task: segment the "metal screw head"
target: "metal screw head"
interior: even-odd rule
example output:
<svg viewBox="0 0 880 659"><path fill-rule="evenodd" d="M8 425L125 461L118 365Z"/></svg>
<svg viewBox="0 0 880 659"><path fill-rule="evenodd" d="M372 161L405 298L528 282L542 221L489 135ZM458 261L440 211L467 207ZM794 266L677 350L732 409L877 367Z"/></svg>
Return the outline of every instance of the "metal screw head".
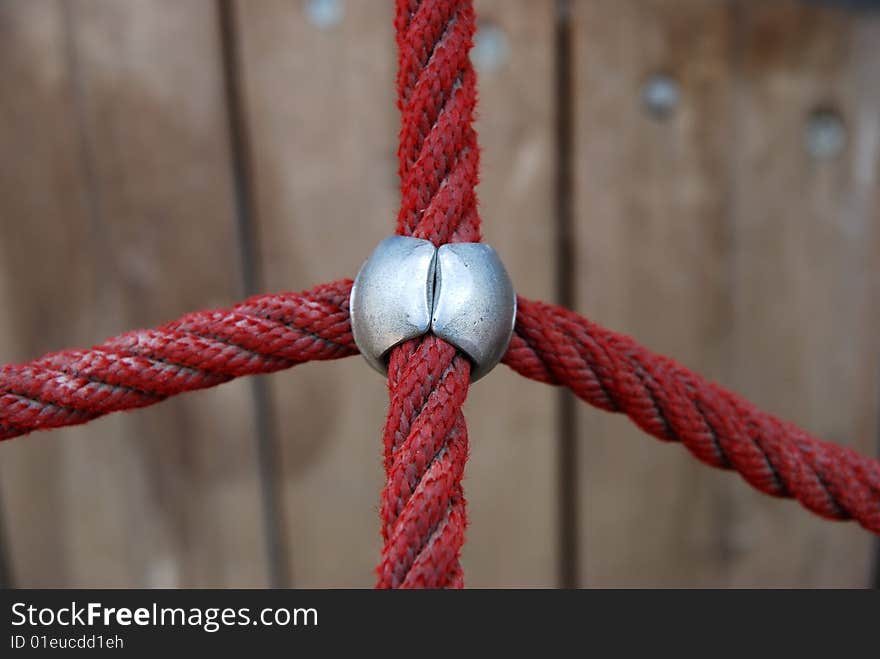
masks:
<svg viewBox="0 0 880 659"><path fill-rule="evenodd" d="M310 22L315 26L321 29L329 29L335 27L341 20L344 14L344 5L343 0L306 0L305 5L305 12Z"/></svg>
<svg viewBox="0 0 880 659"><path fill-rule="evenodd" d="M646 80L642 87L641 92L642 103L649 114L658 119L664 119L671 115L680 101L680 90L678 82L673 78L664 74L655 74Z"/></svg>
<svg viewBox="0 0 880 659"><path fill-rule="evenodd" d="M507 36L503 29L491 23L480 23L474 39L474 46L470 54L471 59L474 65L480 73L487 74L500 70L508 60L510 49Z"/></svg>
<svg viewBox="0 0 880 659"><path fill-rule="evenodd" d="M847 137L845 126L839 114L831 109L818 109L811 113L806 123L805 136L806 148L814 158L831 158L839 154L846 145Z"/></svg>

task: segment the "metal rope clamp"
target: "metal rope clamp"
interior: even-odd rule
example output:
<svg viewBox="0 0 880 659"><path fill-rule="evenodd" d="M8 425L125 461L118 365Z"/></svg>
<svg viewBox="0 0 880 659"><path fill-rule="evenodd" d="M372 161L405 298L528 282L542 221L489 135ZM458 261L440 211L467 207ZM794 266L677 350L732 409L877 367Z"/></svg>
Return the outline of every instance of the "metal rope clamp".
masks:
<svg viewBox="0 0 880 659"><path fill-rule="evenodd" d="M485 243L450 243L437 248L428 240L392 235L380 243L361 268L353 285L350 300L351 325L355 342L367 362L380 373L387 374L387 359L392 348L407 340L431 333L445 340L463 352L472 361L471 382L476 381L493 369L505 354L512 335L516 314L516 294L506 269L495 251Z"/></svg>

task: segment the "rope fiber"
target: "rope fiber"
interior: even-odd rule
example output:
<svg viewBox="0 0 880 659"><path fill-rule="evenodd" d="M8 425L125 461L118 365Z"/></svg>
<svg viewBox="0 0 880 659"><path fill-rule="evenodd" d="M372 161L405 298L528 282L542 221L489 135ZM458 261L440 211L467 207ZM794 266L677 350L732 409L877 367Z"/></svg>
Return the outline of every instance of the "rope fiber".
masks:
<svg viewBox="0 0 880 659"><path fill-rule="evenodd" d="M383 436L386 479L381 505L383 547L377 573L377 588L432 588L464 586L459 558L467 519L461 483L468 451L467 426L461 409L468 392L470 368L469 360L440 338L428 336L407 342L393 350L389 362L389 408ZM435 2L397 0L395 25L399 56L397 84L401 123L398 156L402 194L396 233L430 240L437 246L449 242L478 242L481 238L475 190L479 158L476 134L472 126L476 97L476 76L468 56L476 26L471 0L439 0Z"/></svg>
<svg viewBox="0 0 880 659"><path fill-rule="evenodd" d="M816 438L676 363L565 309L519 297L516 327L504 363L527 378L569 388L581 399L598 408L627 415L641 429L660 440L681 442L696 458L713 467L737 471L750 485L771 496L794 498L812 512L830 519L853 519L869 531L880 535L880 461ZM236 377L275 372L307 361L335 359L357 354L349 321L350 280L341 280L298 293L256 296L230 309L192 313L156 329L129 332L86 350L64 350L27 363L0 367L0 440L34 431L82 423L111 412L143 407L180 393L215 386ZM388 376L389 406L383 435L385 480L380 506L383 547L377 571L377 588L461 588L464 578L459 560L467 521L462 485L469 440L462 409L468 390L471 363L451 345L430 334L395 347L390 356ZM399 59L397 85L401 124L398 156L402 193L396 233L429 239L435 244L481 240L476 194L479 154L473 124L477 81L468 57L476 22L470 0L397 0L395 22Z"/></svg>
<svg viewBox="0 0 880 659"><path fill-rule="evenodd" d="M333 359L357 353L348 318L350 279L314 287L304 293L256 296L230 309L192 313L156 329L131 331L87 350L68 350L52 353L27 364L0 366L0 440L38 430L83 423L107 413L149 406L175 394L211 387L236 377L282 370L307 361Z"/></svg>
<svg viewBox="0 0 880 659"><path fill-rule="evenodd" d="M866 529L880 536L880 462L843 446L819 440L797 426L762 411L742 397L702 378L669 358L654 354L626 336L610 331L567 309L519 297L516 327L503 363L526 378L571 389L579 398L600 409L624 414L645 432L661 440L682 442L698 459L714 467L735 470L750 484L770 496L795 498L815 514L831 519L853 519ZM357 354L347 310L352 280L342 280L300 293L257 296L228 310L195 313L156 329L130 332L88 350L64 350L25 364L0 366L0 438L8 439L34 431L83 423L108 413L144 407L173 395L213 386L239 376L272 373L307 361L334 359ZM435 336L405 343L391 357L388 388L400 394L391 396L389 414L395 440L386 447L386 470L394 450L412 433L435 438L427 414L436 407L457 406L466 388L468 363ZM458 471L466 451L463 421L448 432L456 441L452 452L442 459ZM435 466L417 496L430 494L439 466ZM428 354L427 363L406 367L416 354ZM405 475L409 465L401 454L396 462Z"/></svg>

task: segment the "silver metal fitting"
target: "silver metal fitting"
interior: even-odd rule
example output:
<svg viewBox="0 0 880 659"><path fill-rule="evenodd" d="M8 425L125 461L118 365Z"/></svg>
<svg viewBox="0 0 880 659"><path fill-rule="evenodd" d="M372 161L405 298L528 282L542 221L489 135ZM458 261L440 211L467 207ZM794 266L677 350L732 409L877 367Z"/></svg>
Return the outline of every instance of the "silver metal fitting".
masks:
<svg viewBox="0 0 880 659"><path fill-rule="evenodd" d="M514 327L516 312L516 295L511 281L497 253L488 245L481 243L451 243L436 249L430 241L402 236L392 236L382 241L364 264L357 276L351 293L350 306L352 329L356 344L368 363L381 373L387 373L387 357L391 349L404 341L432 332L461 350L472 361L471 380L476 381L492 370L506 352Z"/></svg>
<svg viewBox="0 0 880 659"><path fill-rule="evenodd" d="M471 379L475 382L493 369L505 354L511 338L516 314L516 296L512 283L504 266L494 249L484 243L452 243L443 245L437 250L431 331L463 351L472 360Z"/></svg>
<svg viewBox="0 0 880 659"><path fill-rule="evenodd" d="M433 301L434 275L436 249L430 241L402 236L391 236L380 243L361 268L352 287L350 302L350 312L353 336L360 351L369 364L382 373L387 373L386 355L391 348L407 340L423 335L430 330Z"/></svg>

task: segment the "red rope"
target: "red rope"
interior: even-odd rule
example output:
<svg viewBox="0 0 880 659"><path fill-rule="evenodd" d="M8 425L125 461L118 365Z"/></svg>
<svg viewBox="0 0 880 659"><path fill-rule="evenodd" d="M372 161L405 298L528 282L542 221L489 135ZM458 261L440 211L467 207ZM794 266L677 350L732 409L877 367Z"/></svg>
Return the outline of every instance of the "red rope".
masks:
<svg viewBox="0 0 880 659"><path fill-rule="evenodd" d="M381 506L383 546L378 572L377 588L417 587L422 588L463 587L459 557L467 521L461 482L468 451L467 427L461 409L468 391L470 366L468 360L443 340L430 336L408 342L392 351L389 363L389 408L383 437L386 479ZM438 246L447 242L479 242L480 224L475 193L479 158L476 134L472 126L476 97L476 77L468 56L476 23L470 0L439 0L435 2L397 0L395 24L399 58L397 85L401 124L398 155L402 194L396 233L428 239Z"/></svg>
<svg viewBox="0 0 880 659"><path fill-rule="evenodd" d="M747 482L768 495L798 499L807 509L830 519L853 519L868 530L880 535L880 462L841 446L821 441L794 425L767 414L736 394L706 380L668 358L654 354L632 340L562 308L519 298L516 330L503 362L526 378L567 387L585 401L601 409L625 414L644 430L663 441L680 441L699 459L711 466L738 471ZM7 439L34 431L82 423L107 413L146 406L178 393L214 386L238 376L272 372L314 359L332 359L356 354L347 311L351 280L342 280L301 293L257 296L229 310L195 313L156 329L130 332L88 350L69 350L51 354L27 364L0 366L0 438ZM415 409L456 405L463 388L455 367L446 366L448 355L432 356L425 367L403 369L418 341L411 341L393 356L389 375L395 391L417 391L414 408L390 407L388 416L400 419L398 438L411 435L405 422ZM459 473L467 449L456 426L449 433L455 441L442 459L449 472L434 463L415 496L425 498L440 485L434 482ZM429 354L449 348L431 336L422 343ZM425 413L421 414L419 435L434 435ZM392 406L406 404L413 399L403 395L392 398ZM440 379L448 384L441 393L429 384ZM449 528L462 528L455 515Z"/></svg>
<svg viewBox="0 0 880 659"><path fill-rule="evenodd" d="M214 386L239 376L278 371L307 361L333 359L358 353L351 335L348 310L351 281L346 280L316 287L300 294L256 296L228 310L196 312L153 330L137 330L113 338L88 350L64 350L26 364L0 367L0 439L7 439L36 430L82 423L111 412L147 406L183 392Z"/></svg>
<svg viewBox="0 0 880 659"><path fill-rule="evenodd" d="M848 448L818 440L801 429L760 410L737 395L706 380L668 358L654 354L627 337L605 329L565 309L519 298L516 331L503 362L524 376L547 383L568 386L579 398L603 410L625 413L639 428L663 441L681 441L699 460L718 468L736 470L750 485L771 496L795 498L810 511L831 519L855 519L867 530L880 534L880 461L862 456Z"/></svg>
<svg viewBox="0 0 880 659"><path fill-rule="evenodd" d="M652 353L628 338L600 327L568 310L520 298L515 332L504 362L522 375L546 383L566 386L586 402L605 410L624 413L649 434L666 441L681 441L699 460L719 468L736 470L753 486L769 495L795 498L810 510L831 519L854 519L871 532L880 534L880 462L843 447L820 441L799 428L763 412L735 394L705 380L670 359ZM297 294L258 296L227 310L194 313L156 329L126 333L91 349L56 352L30 363L0 367L0 440L37 430L82 423L110 412L146 406L182 392L213 386L239 376L277 371L309 360L332 359L356 354L347 308L352 281L344 279ZM429 335L401 345L392 352L389 365L390 402L384 435L386 481L381 508L384 547L377 571L379 587L462 587L463 581L459 557L467 521L461 481L468 450L467 431L461 408L468 390L470 364L453 347ZM480 240L476 195L478 152L472 121L476 97L474 73L467 58L475 25L469 0L397 0L396 26L400 58L398 86L402 122L399 155L402 196L397 233L427 238L436 243Z"/></svg>

